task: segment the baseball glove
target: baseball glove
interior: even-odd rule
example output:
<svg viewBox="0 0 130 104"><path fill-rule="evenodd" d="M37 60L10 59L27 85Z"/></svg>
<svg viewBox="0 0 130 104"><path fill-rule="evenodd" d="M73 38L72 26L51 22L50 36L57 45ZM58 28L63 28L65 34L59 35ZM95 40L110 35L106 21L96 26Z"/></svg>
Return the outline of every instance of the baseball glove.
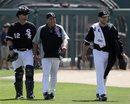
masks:
<svg viewBox="0 0 130 104"><path fill-rule="evenodd" d="M8 55L7 60L7 61L12 62L17 60L18 58L18 54L19 53L15 52L14 51L13 56L10 56L10 54Z"/></svg>

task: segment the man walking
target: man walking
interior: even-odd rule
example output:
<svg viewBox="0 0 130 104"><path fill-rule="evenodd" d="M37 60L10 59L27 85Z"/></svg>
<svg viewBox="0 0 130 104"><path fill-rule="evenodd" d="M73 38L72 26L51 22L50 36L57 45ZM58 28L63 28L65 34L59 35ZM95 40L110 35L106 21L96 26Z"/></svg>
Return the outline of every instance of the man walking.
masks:
<svg viewBox="0 0 130 104"><path fill-rule="evenodd" d="M60 55L64 57L66 52L68 41L69 38L65 31L61 25L56 24L56 17L54 13L52 12L50 12L46 14L47 24L44 25L39 27L38 31L33 40L34 44L34 48L35 52L37 51L37 47L40 42L41 44L41 59L43 71L43 82L42 80L43 86L43 95L45 100L53 99L54 98L54 94L57 81L57 72L59 67L60 59ZM49 75L50 77L50 82L49 79ZM50 84L50 89L49 87Z"/></svg>
<svg viewBox="0 0 130 104"><path fill-rule="evenodd" d="M13 56L15 51L16 52L18 53L18 58L17 60L12 62L13 67L15 71L15 82L14 84L16 92L16 99L20 99L23 98L23 76L24 72L23 67L25 68L25 74L26 79L25 83L26 87L26 93L27 99L33 99L34 97L33 93L34 85L34 80L33 75L34 77L33 57L32 48L33 46L32 41L36 32L36 28L35 27L31 22L27 21L29 12L29 8L25 6L20 6L18 10L16 15L18 18L18 22L13 23L9 29L9 31L6 37L7 41L7 44L9 48L10 52L10 56Z"/></svg>
<svg viewBox="0 0 130 104"><path fill-rule="evenodd" d="M88 47L88 46L92 41L94 47L93 52L94 60L96 72L97 83L97 87L96 94L97 100L102 101L107 101L106 90L105 85L107 76L110 70L115 62L116 58L116 56L121 59L122 58L126 55L123 52L123 48L122 43L118 34L118 32L112 23L108 23L109 16L107 12L106 11L102 11L98 13L98 16L99 22L95 23L91 26L87 35L85 38L85 39L82 52L82 59L84 63L86 59L86 51Z"/></svg>

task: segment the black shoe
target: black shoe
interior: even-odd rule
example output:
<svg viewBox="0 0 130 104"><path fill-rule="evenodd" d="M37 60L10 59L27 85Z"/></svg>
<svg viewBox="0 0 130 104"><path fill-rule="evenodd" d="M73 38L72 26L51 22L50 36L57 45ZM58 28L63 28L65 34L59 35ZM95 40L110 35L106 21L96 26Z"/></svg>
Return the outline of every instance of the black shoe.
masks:
<svg viewBox="0 0 130 104"><path fill-rule="evenodd" d="M48 92L45 92L43 95L45 100L49 100L50 98L50 94L49 96Z"/></svg>
<svg viewBox="0 0 130 104"><path fill-rule="evenodd" d="M98 100L101 101L107 101L107 97L106 94L103 94L99 96Z"/></svg>
<svg viewBox="0 0 130 104"><path fill-rule="evenodd" d="M96 100L99 100L99 94L97 92L96 96Z"/></svg>
<svg viewBox="0 0 130 104"><path fill-rule="evenodd" d="M54 99L54 94L52 93L49 94L50 99Z"/></svg>
<svg viewBox="0 0 130 104"><path fill-rule="evenodd" d="M29 96L27 96L27 99L34 99L35 96L32 94Z"/></svg>
<svg viewBox="0 0 130 104"><path fill-rule="evenodd" d="M20 100L18 99L23 99L23 95L17 94L15 99Z"/></svg>

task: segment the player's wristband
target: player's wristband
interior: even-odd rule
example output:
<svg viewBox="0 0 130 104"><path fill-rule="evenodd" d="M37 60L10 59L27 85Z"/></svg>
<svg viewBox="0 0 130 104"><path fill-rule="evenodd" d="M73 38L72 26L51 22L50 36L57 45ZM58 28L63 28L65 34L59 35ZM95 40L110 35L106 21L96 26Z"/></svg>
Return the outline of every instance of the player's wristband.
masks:
<svg viewBox="0 0 130 104"><path fill-rule="evenodd" d="M9 50L12 51L13 50L13 46L9 46Z"/></svg>

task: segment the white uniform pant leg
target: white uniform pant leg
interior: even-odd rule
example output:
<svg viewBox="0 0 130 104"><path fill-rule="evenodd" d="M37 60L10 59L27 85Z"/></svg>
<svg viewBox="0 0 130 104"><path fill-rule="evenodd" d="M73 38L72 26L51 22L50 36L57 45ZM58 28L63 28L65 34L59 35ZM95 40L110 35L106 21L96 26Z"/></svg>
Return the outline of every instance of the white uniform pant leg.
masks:
<svg viewBox="0 0 130 104"><path fill-rule="evenodd" d="M42 84L43 88L42 86L43 90L42 88L43 92L43 93L48 92L49 86L49 78L51 67L52 67L51 60L50 58L43 58L42 61L43 75L42 80Z"/></svg>
<svg viewBox="0 0 130 104"><path fill-rule="evenodd" d="M60 61L59 58L52 58L52 66L50 74L51 74L50 79L50 92L53 93L55 92L55 89L57 81L57 74L59 66Z"/></svg>
<svg viewBox="0 0 130 104"><path fill-rule="evenodd" d="M33 54L32 50L29 50L21 52L22 54L22 56L24 67L26 67L26 65L32 65L32 67L34 62L33 58Z"/></svg>
<svg viewBox="0 0 130 104"><path fill-rule="evenodd" d="M21 66L23 66L22 53L18 51L14 51L18 53L18 59L17 60L12 62L13 69L15 70Z"/></svg>
<svg viewBox="0 0 130 104"><path fill-rule="evenodd" d="M99 95L106 94L105 82L104 77L104 73L107 65L108 59L108 52L99 51L94 49L93 51L94 59L95 67L96 71L97 85L97 91L96 91Z"/></svg>
<svg viewBox="0 0 130 104"><path fill-rule="evenodd" d="M22 51L21 51L13 50L18 53L18 59L17 60L12 62L12 65L14 69L16 69L20 67L20 66L24 66L25 67L27 65L32 65L33 67L33 55L32 50Z"/></svg>

